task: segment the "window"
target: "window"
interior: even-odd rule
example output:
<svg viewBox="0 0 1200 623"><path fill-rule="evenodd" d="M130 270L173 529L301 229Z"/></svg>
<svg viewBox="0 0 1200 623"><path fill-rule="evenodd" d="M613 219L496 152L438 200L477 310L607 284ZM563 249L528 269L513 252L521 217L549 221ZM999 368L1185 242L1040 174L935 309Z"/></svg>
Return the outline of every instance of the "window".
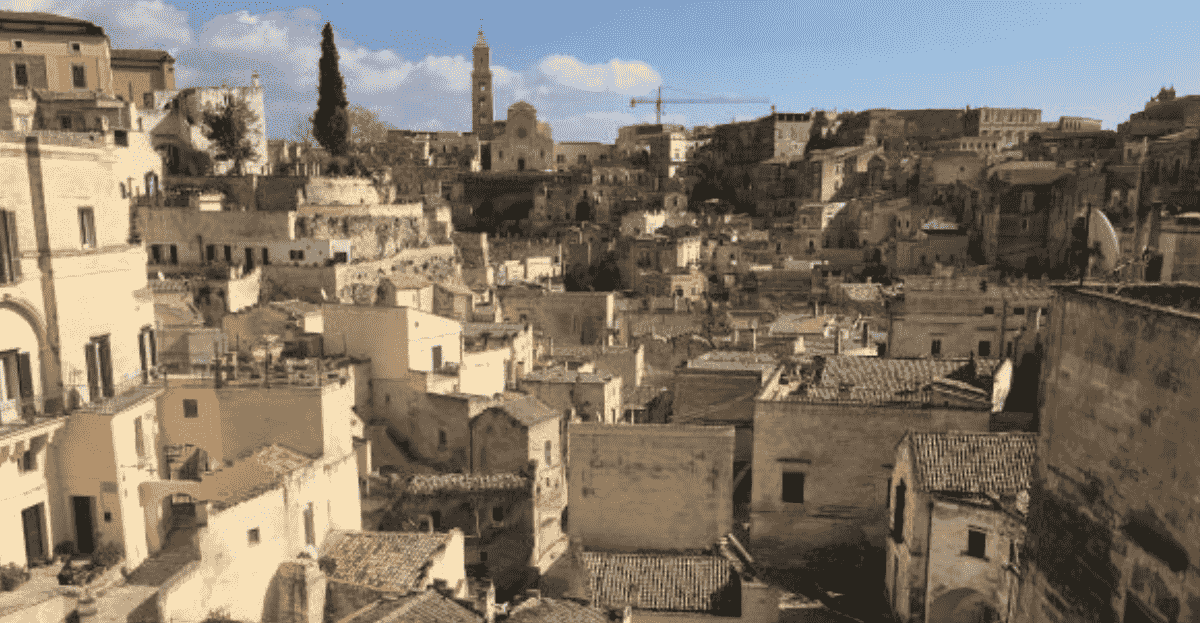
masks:
<svg viewBox="0 0 1200 623"><path fill-rule="evenodd" d="M150 245L150 260L152 264L158 264L162 262L162 250L161 245Z"/></svg>
<svg viewBox="0 0 1200 623"><path fill-rule="evenodd" d="M966 555L982 559L986 559L986 533L980 530L970 529L968 532L968 541Z"/></svg>
<svg viewBox="0 0 1200 623"><path fill-rule="evenodd" d="M16 215L13 211L0 210L0 284L9 283L14 283L21 278L21 258L17 235Z"/></svg>
<svg viewBox="0 0 1200 623"><path fill-rule="evenodd" d="M901 479L895 489L893 512L893 541L897 543L903 543L905 532L906 483Z"/></svg>
<svg viewBox="0 0 1200 623"><path fill-rule="evenodd" d="M216 245L206 245L206 260L209 262L214 262L216 257Z"/></svg>
<svg viewBox="0 0 1200 623"><path fill-rule="evenodd" d="M28 87L28 72L27 63L19 62L13 64L14 72L14 87Z"/></svg>
<svg viewBox="0 0 1200 623"><path fill-rule="evenodd" d="M22 353L14 349L0 353L0 387L4 387L4 391L0 393L0 399L12 399L32 397L33 393L31 358L29 353Z"/></svg>
<svg viewBox="0 0 1200 623"><path fill-rule="evenodd" d="M931 343L931 347L930 352L931 356L940 356L941 354L942 341L939 339L934 339Z"/></svg>
<svg viewBox="0 0 1200 623"><path fill-rule="evenodd" d="M289 250L289 259L295 261L304 260L304 250Z"/></svg>
<svg viewBox="0 0 1200 623"><path fill-rule="evenodd" d="M79 54L81 51L81 44L78 42L71 42L69 45L72 54Z"/></svg>
<svg viewBox="0 0 1200 623"><path fill-rule="evenodd" d="M488 554L486 551L482 550L479 553L479 561L482 563L486 563L488 560Z"/></svg>
<svg viewBox="0 0 1200 623"><path fill-rule="evenodd" d="M803 472L792 472L784 471L782 475L781 500L786 503L804 503L804 487L806 474Z"/></svg>
<svg viewBox="0 0 1200 623"><path fill-rule="evenodd" d="M264 267L269 264L269 254L267 248L261 248L261 263Z"/></svg>
<svg viewBox="0 0 1200 623"><path fill-rule="evenodd" d="M980 357L989 357L991 354L991 345L990 341L986 340L981 340L978 344L978 353Z"/></svg>
<svg viewBox="0 0 1200 623"><path fill-rule="evenodd" d="M177 245L173 244L169 246L169 250L170 264L174 265L178 265L178 252Z"/></svg>
<svg viewBox="0 0 1200 623"><path fill-rule="evenodd" d="M135 418L135 447L138 459L145 458L144 436L141 416Z"/></svg>
<svg viewBox="0 0 1200 623"><path fill-rule="evenodd" d="M23 40L12 40L12 47L14 51L19 52L23 51Z"/></svg>
<svg viewBox="0 0 1200 623"><path fill-rule="evenodd" d="M503 522L505 514L503 506L493 506L491 510L492 521L497 524Z"/></svg>
<svg viewBox="0 0 1200 623"><path fill-rule="evenodd" d="M1013 310L1013 314L1016 315L1024 315L1026 311L1024 307L1014 307Z"/></svg>
<svg viewBox="0 0 1200 623"><path fill-rule="evenodd" d="M1023 232L1027 232L1029 228L1029 220L1027 219L1022 219L1021 222L1021 231Z"/></svg>
<svg viewBox="0 0 1200 623"><path fill-rule="evenodd" d="M195 399L183 399L182 404L183 404L184 418L199 418L198 405L198 401Z"/></svg>
<svg viewBox="0 0 1200 623"><path fill-rule="evenodd" d="M1009 545L1009 555L1008 560L1010 564L1015 565L1019 565L1018 553L1018 549L1017 544L1015 540L1010 540Z"/></svg>
<svg viewBox="0 0 1200 623"><path fill-rule="evenodd" d="M78 208L81 241L81 245L85 247L96 247L96 235L94 221L94 213L92 208Z"/></svg>
<svg viewBox="0 0 1200 623"><path fill-rule="evenodd" d="M315 546L315 538L316 534L315 529L314 506L312 502L309 502L303 511L302 515L305 533L305 543L311 546Z"/></svg>
<svg viewBox="0 0 1200 623"><path fill-rule="evenodd" d="M1013 354L1013 341L1007 341L1005 348L1006 356L1011 357Z"/></svg>
<svg viewBox="0 0 1200 623"><path fill-rule="evenodd" d="M1043 316L1047 316L1049 312L1049 309L1045 307L1041 307L1041 315Z"/></svg>
<svg viewBox="0 0 1200 623"><path fill-rule="evenodd" d="M552 442L548 440L544 442L544 448L545 466L548 467L552 464Z"/></svg>
<svg viewBox="0 0 1200 623"><path fill-rule="evenodd" d="M85 347L85 358L90 401L94 402L112 397L114 393L111 353L108 335L93 337Z"/></svg>
<svg viewBox="0 0 1200 623"><path fill-rule="evenodd" d="M254 528L247 531L248 544L253 545L260 543L260 532L259 528Z"/></svg>
<svg viewBox="0 0 1200 623"><path fill-rule="evenodd" d="M433 531L438 531L441 526L441 514L439 510L433 510L430 514L430 518L432 523L431 527Z"/></svg>
<svg viewBox="0 0 1200 623"><path fill-rule="evenodd" d="M225 245L223 249L224 253L224 261L227 263L232 263L232 247L229 245Z"/></svg>
<svg viewBox="0 0 1200 623"><path fill-rule="evenodd" d="M86 74L84 65L72 65L72 76L73 86L80 89L87 88Z"/></svg>
<svg viewBox="0 0 1200 623"><path fill-rule="evenodd" d="M448 440L446 431L443 429L439 429L438 434L438 450L445 450L448 445Z"/></svg>
<svg viewBox="0 0 1200 623"><path fill-rule="evenodd" d="M985 306L983 312L986 315L990 315L995 313L995 310L993 306Z"/></svg>
<svg viewBox="0 0 1200 623"><path fill-rule="evenodd" d="M19 467L21 472L26 472L35 471L37 468L37 453L32 450L25 450L21 457Z"/></svg>

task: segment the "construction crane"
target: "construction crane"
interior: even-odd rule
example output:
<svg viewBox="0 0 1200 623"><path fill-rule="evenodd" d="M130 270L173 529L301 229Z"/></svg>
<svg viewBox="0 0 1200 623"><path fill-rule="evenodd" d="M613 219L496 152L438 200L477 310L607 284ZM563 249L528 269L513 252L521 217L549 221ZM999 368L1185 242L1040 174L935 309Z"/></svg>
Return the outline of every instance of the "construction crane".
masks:
<svg viewBox="0 0 1200 623"><path fill-rule="evenodd" d="M635 108L637 104L655 104L656 108L656 123L661 125L662 105L665 103L678 104L723 104L762 103L769 103L769 100L760 98L718 98L696 99L670 99L664 100L662 97L662 87L660 86L657 91L657 97L653 98L631 98L631 108Z"/></svg>

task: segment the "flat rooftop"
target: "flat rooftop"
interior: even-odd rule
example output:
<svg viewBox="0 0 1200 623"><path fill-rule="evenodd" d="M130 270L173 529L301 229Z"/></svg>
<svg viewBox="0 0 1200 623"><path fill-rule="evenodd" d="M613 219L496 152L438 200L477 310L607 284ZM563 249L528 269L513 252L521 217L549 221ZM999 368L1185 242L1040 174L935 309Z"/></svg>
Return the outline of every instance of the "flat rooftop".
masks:
<svg viewBox="0 0 1200 623"><path fill-rule="evenodd" d="M1162 283L1147 283L1073 286L1067 285L1058 286L1061 291L1093 296L1173 313L1184 316L1200 319L1200 283L1190 282L1166 282Z"/></svg>

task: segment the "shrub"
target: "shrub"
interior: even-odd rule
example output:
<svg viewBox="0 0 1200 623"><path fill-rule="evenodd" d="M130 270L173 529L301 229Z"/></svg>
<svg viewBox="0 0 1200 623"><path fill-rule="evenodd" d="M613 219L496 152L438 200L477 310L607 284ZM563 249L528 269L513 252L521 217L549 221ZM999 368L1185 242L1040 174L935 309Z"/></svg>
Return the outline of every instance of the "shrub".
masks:
<svg viewBox="0 0 1200 623"><path fill-rule="evenodd" d="M109 541L99 546L92 555L92 562L97 568L104 569L111 568L123 560L125 555L124 548L120 545L113 541Z"/></svg>
<svg viewBox="0 0 1200 623"><path fill-rule="evenodd" d="M54 549L54 554L62 556L73 556L77 554L75 542L68 540L57 543Z"/></svg>
<svg viewBox="0 0 1200 623"><path fill-rule="evenodd" d="M211 610L206 619L201 623L240 623L239 621L231 617L227 609L221 609Z"/></svg>
<svg viewBox="0 0 1200 623"><path fill-rule="evenodd" d="M5 591L13 591L30 579L31 576L27 569L14 563L10 563L0 567L0 590Z"/></svg>

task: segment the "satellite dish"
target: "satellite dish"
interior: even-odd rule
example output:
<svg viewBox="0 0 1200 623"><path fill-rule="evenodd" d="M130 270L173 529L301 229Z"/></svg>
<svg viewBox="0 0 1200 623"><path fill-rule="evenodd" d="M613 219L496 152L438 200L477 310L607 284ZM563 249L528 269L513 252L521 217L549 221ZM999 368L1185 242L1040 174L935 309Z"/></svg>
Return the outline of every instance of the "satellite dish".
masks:
<svg viewBox="0 0 1200 623"><path fill-rule="evenodd" d="M1094 248L1098 243L1100 250L1100 257L1095 258L1095 267L1106 273L1115 270L1120 251L1120 247L1116 232L1110 221L1101 210L1094 208L1090 221L1088 240L1088 249Z"/></svg>

